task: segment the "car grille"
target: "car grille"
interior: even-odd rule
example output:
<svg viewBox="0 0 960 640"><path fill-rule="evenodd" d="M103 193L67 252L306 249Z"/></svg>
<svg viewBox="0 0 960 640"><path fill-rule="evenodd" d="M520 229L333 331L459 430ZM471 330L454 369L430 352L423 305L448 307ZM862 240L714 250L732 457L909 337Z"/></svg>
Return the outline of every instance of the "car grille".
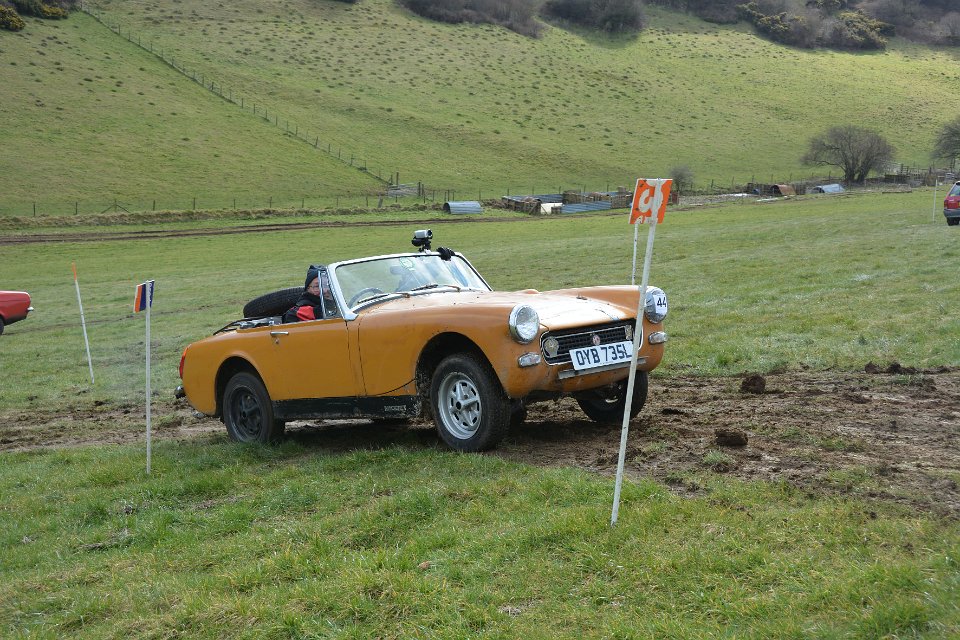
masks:
<svg viewBox="0 0 960 640"><path fill-rule="evenodd" d="M607 344L621 342L627 339L626 335L627 327L633 327L633 321L623 322L564 330L553 331L544 333L541 338L541 352L543 341L549 337L555 338L559 344L559 349L557 355L552 357L543 352L545 360L550 364L558 364L571 361L569 350L593 345L593 336L597 335L600 339L600 344Z"/></svg>

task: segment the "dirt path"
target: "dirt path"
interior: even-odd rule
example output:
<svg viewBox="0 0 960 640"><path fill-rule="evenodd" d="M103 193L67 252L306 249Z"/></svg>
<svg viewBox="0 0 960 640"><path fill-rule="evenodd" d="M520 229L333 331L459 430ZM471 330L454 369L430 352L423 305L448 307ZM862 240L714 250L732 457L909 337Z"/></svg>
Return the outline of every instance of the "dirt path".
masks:
<svg viewBox="0 0 960 640"><path fill-rule="evenodd" d="M413 228L423 226L447 224L528 222L547 219L530 217L477 218L470 216L427 216L417 219L381 220L335 220L274 223L252 222L246 225L230 227L214 227L187 229L150 229L111 231L85 231L49 233L33 232L26 234L5 234L0 230L0 245L31 244L72 242L91 242L145 240L168 238L199 237L257 233L298 231L306 229L400 226ZM563 219L573 219L589 217L625 215L620 211L607 213L565 214Z"/></svg>
<svg viewBox="0 0 960 640"><path fill-rule="evenodd" d="M892 502L954 518L960 514L960 368L915 372L893 365L881 369L869 365L866 372L797 372L753 378L652 378L648 403L630 430L626 471L631 478L651 477L682 493L700 493L695 475L708 470L750 480L782 481L815 494L850 495ZM538 466L571 466L611 475L616 469L620 433L619 426L601 427L587 420L572 399L532 406L527 419L491 455ZM0 451L58 448L105 443L132 443L143 440L143 408L101 405L64 414L9 412L0 416ZM408 427L356 421L298 422L288 426L288 436L309 447L330 452L397 445L415 448L441 447L431 424L418 423ZM226 441L224 429L217 420L196 416L187 405L159 399L154 409L154 432L159 440ZM745 446L718 443L718 433L733 441L745 436Z"/></svg>

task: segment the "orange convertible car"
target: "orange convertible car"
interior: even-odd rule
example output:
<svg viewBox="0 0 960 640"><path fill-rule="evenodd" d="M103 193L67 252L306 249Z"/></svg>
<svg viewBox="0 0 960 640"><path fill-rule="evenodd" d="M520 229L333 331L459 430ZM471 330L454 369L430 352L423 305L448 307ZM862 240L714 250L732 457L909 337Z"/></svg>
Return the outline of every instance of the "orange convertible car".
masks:
<svg viewBox="0 0 960 640"><path fill-rule="evenodd" d="M176 392L201 413L221 417L231 438L242 441L270 442L282 435L286 420L354 417L407 418L431 414L442 439L455 450L476 451L496 447L512 423L523 419L527 404L571 394L591 420L620 424L623 413L632 348L640 344L631 415L640 411L647 396L647 373L659 364L667 337L661 327L668 308L664 291L648 287L642 323L635 323L640 293L634 286L601 286L548 291L494 292L466 258L448 249L429 250L430 230L419 231L421 251L337 262L324 268L336 306L322 319L283 325L280 316L303 289L281 290L271 316L239 320L185 349L180 365L181 386Z"/></svg>

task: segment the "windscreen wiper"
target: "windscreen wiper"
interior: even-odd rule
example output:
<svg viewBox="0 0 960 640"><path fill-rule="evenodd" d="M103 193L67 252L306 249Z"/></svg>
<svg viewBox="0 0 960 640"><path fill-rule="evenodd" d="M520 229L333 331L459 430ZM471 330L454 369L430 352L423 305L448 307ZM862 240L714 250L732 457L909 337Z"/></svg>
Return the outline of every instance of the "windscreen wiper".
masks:
<svg viewBox="0 0 960 640"><path fill-rule="evenodd" d="M438 288L439 287L450 287L456 289L458 292L462 290L460 286L452 284L447 284L429 283L414 288L410 290L411 292Z"/></svg>

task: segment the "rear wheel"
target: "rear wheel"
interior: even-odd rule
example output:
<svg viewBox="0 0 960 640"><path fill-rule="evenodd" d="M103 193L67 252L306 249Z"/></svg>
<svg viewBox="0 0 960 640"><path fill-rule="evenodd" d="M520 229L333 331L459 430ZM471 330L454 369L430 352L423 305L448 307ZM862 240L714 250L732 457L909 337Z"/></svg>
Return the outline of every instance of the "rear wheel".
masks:
<svg viewBox="0 0 960 640"><path fill-rule="evenodd" d="M616 383L588 391L578 393L574 396L580 407L589 418L596 422L604 424L622 422L624 411L628 379ZM638 371L635 379L630 414L631 419L637 415L645 404L648 388L648 372Z"/></svg>
<svg viewBox="0 0 960 640"><path fill-rule="evenodd" d="M255 442L266 443L276 441L284 433L284 422L274 418L271 400L261 380L254 374L247 372L241 372L234 375L227 384L223 398L223 420L230 438L239 442Z"/></svg>
<svg viewBox="0 0 960 640"><path fill-rule="evenodd" d="M4 323L2 318L0 318L0 335L2 335L4 330Z"/></svg>
<svg viewBox="0 0 960 640"><path fill-rule="evenodd" d="M960 218L947 218L947 224L950 226L954 226L960 224Z"/></svg>
<svg viewBox="0 0 960 640"><path fill-rule="evenodd" d="M449 356L440 363L433 375L430 395L433 414L439 435L450 447L458 451L473 452L494 448L505 437L510 423L511 411L510 403L496 377L487 364L474 355L463 353Z"/></svg>

